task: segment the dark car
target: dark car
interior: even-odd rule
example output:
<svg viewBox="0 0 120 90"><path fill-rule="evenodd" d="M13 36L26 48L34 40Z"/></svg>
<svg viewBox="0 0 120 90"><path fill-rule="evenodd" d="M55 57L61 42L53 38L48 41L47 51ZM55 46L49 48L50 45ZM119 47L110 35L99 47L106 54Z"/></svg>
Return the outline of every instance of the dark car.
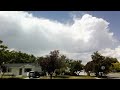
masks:
<svg viewBox="0 0 120 90"><path fill-rule="evenodd" d="M36 71L30 71L29 74L29 78L39 78L40 77L40 73Z"/></svg>

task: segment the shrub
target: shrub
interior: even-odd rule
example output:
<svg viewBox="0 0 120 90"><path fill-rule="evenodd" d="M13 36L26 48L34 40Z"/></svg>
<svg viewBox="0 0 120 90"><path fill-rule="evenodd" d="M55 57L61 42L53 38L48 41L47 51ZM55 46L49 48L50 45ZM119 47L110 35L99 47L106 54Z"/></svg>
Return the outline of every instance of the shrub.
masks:
<svg viewBox="0 0 120 90"><path fill-rule="evenodd" d="M71 75L71 73L69 72L65 72L64 75Z"/></svg>

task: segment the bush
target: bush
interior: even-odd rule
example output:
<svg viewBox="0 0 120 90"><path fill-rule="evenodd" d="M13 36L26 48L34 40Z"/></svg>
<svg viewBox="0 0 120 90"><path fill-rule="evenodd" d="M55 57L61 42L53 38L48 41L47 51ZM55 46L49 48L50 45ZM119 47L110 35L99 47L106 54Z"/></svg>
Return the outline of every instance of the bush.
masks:
<svg viewBox="0 0 120 90"><path fill-rule="evenodd" d="M60 75L60 71L61 70L57 69L55 71L56 76L59 75Z"/></svg>
<svg viewBox="0 0 120 90"><path fill-rule="evenodd" d="M40 76L45 76L47 74L44 72L40 72Z"/></svg>
<svg viewBox="0 0 120 90"><path fill-rule="evenodd" d="M5 73L4 76L16 76L12 73Z"/></svg>
<svg viewBox="0 0 120 90"><path fill-rule="evenodd" d="M69 72L65 72L64 75L71 75L71 73Z"/></svg>
<svg viewBox="0 0 120 90"><path fill-rule="evenodd" d="M72 73L73 76L80 76L75 73Z"/></svg>

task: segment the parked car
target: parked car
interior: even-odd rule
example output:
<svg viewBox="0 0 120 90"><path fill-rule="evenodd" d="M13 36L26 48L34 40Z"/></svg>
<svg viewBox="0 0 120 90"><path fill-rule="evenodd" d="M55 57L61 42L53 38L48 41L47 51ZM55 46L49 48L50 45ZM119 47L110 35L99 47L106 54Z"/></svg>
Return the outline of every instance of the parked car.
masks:
<svg viewBox="0 0 120 90"><path fill-rule="evenodd" d="M29 78L39 78L40 77L40 73L36 71L30 71L29 74Z"/></svg>

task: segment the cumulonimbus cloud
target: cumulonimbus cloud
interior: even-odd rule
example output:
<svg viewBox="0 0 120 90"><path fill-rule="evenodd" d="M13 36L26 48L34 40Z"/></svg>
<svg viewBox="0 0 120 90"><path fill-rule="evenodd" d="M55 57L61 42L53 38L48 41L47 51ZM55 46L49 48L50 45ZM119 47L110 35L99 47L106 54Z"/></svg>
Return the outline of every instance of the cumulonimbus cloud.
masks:
<svg viewBox="0 0 120 90"><path fill-rule="evenodd" d="M119 62L120 60L120 46L117 47L113 49L109 48L103 49L99 51L102 55L116 58L117 58Z"/></svg>
<svg viewBox="0 0 120 90"><path fill-rule="evenodd" d="M114 33L109 31L111 30L109 28L109 23L105 20L101 18L93 17L94 16L88 14L84 14L81 18L74 18L74 20L73 24L67 24L61 23L56 20L56 21L48 19L49 18L39 18L32 15L32 13L17 11L19 12L11 11L1 11L0 14L0 39L4 41L4 43L8 45L9 48L12 48L37 55L39 56L49 52L50 51L55 49L59 49L60 51L65 52L70 56L73 58L77 57L77 59L79 55L79 59L84 59L82 60L87 61L88 58L85 57L89 56L87 53L107 48L115 48L118 44L119 43L117 39L115 38L114 37Z"/></svg>

